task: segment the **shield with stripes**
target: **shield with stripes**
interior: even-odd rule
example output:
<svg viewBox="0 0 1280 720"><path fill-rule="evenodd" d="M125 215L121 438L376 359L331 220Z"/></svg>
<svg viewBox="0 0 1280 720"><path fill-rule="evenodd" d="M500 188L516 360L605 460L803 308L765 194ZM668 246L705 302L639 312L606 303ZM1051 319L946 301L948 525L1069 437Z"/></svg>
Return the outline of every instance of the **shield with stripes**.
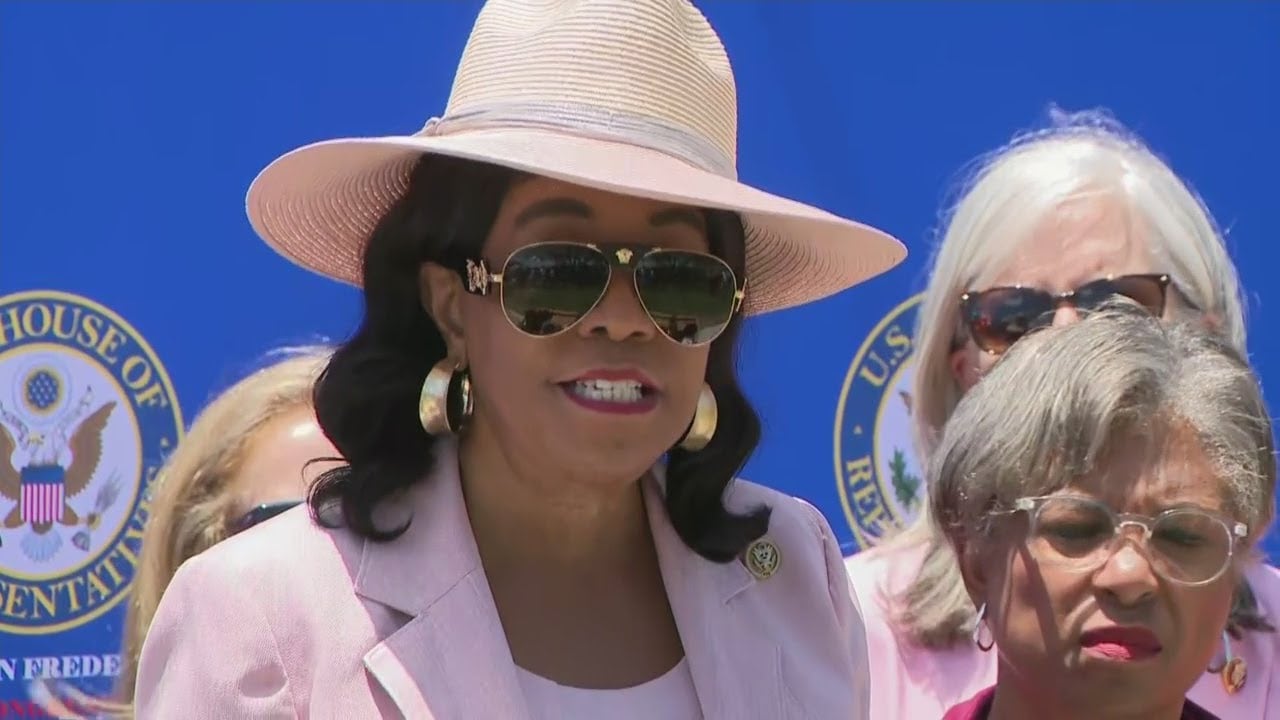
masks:
<svg viewBox="0 0 1280 720"><path fill-rule="evenodd" d="M21 519L34 525L51 523L62 516L64 501L64 468L58 465L27 466L21 471L20 492L20 513Z"/></svg>

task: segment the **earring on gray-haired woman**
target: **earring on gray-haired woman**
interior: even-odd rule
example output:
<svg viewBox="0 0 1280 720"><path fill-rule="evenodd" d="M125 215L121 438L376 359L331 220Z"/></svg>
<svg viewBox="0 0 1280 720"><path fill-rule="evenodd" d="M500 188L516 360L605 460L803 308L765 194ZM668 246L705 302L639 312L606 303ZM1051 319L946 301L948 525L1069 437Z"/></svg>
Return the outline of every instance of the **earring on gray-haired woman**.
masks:
<svg viewBox="0 0 1280 720"><path fill-rule="evenodd" d="M1248 673L1247 662L1242 658L1234 655L1230 632L1225 628L1222 632L1223 660L1221 665L1211 665L1208 670L1211 673L1220 675L1223 687L1227 694L1233 695L1239 692L1246 684Z"/></svg>
<svg viewBox="0 0 1280 720"><path fill-rule="evenodd" d="M981 651L986 652L990 650L994 646L995 642L994 636L986 619L987 606L985 602L978 607L976 614L976 619L972 633L972 639L974 643ZM983 637L985 631L986 638Z"/></svg>

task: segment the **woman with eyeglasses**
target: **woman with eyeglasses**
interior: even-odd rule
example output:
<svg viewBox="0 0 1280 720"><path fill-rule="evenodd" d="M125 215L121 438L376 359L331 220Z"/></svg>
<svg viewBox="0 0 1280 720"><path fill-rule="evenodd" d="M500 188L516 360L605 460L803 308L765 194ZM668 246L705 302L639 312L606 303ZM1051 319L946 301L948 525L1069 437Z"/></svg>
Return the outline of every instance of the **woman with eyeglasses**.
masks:
<svg viewBox="0 0 1280 720"><path fill-rule="evenodd" d="M268 362L221 392L199 413L152 482L139 568L129 596L116 701L94 699L69 686L46 682L32 686L32 697L57 717L131 717L138 656L162 597L178 569L186 560L303 502L308 482L333 463L337 453L318 425L311 402L314 383L330 356L330 347L285 348L271 353Z"/></svg>
<svg viewBox="0 0 1280 720"><path fill-rule="evenodd" d="M1165 325L1135 303L1121 303L1094 312L1080 322L1043 329L1013 344L984 380L961 399L939 440L928 473L932 517L957 561L965 594L978 609L970 643L995 657L995 683L936 716L947 720L1120 720L1212 720L1219 717L1186 696L1212 661L1232 607L1235 589L1272 517L1276 467L1271 422L1256 379L1240 353L1201 323L1178 321ZM1254 707L1254 718L1268 717L1265 707Z"/></svg>
<svg viewBox="0 0 1280 720"><path fill-rule="evenodd" d="M1243 355L1245 351L1245 323L1236 272L1212 218L1200 200L1169 167L1107 114L1089 112L1074 114L1055 113L1053 123L983 158L951 211L920 308L914 341L911 409L920 467L926 467L943 429L960 401L1022 336L1035 328L1072 322L1110 298L1124 297L1164 320L1188 319L1216 332ZM977 648L971 640L978 610L965 592L955 558L925 505L913 526L848 559L846 565L866 619L870 654L880 660L872 667L873 713L876 717L929 718L995 681L995 653ZM1229 623L1219 629L1219 651L1190 696L1225 719L1256 720L1279 681L1272 682L1279 637L1271 625L1280 606L1280 578L1274 568L1257 561L1244 568Z"/></svg>
<svg viewBox="0 0 1280 720"><path fill-rule="evenodd" d="M867 717L865 641L833 532L811 504L734 478L759 441L760 425L734 373L735 341L744 316L794 306L843 290L898 263L905 250L884 233L745 185L735 176L736 106L730 63L712 27L691 3L672 0L566 3L491 0L483 7L463 56L446 112L416 135L327 141L290 152L263 170L248 192L249 219L270 245L303 267L362 287L365 313L355 334L335 352L316 388L318 420L349 464L321 477L310 495L310 514L292 514L186 562L163 598L139 661L138 708L144 718L311 717L555 720L857 718Z"/></svg>

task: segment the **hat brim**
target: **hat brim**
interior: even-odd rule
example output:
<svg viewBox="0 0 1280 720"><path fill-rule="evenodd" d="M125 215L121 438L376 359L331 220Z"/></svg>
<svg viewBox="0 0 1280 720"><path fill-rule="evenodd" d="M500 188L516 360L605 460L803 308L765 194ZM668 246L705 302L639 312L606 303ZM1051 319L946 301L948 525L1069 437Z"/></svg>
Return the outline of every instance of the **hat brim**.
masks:
<svg viewBox="0 0 1280 720"><path fill-rule="evenodd" d="M422 153L433 153L484 162L619 194L692 206L736 211L743 217L746 231L747 292L742 311L757 314L792 307L830 296L891 269L906 257L906 247L887 233L703 170L666 154L632 145L533 129L516 128L431 136L402 136L338 139L308 145L283 155L264 169L252 183L245 202L252 227L273 249L298 265L342 282L360 285L363 245L382 216L407 189L410 172Z"/></svg>

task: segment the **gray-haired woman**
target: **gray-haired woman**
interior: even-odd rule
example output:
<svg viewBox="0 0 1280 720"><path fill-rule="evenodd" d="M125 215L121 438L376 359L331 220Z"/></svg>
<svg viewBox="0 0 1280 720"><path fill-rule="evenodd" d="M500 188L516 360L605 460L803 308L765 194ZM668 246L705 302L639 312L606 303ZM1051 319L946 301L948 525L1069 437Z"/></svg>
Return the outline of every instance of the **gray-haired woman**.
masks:
<svg viewBox="0 0 1280 720"><path fill-rule="evenodd" d="M1165 321L1190 320L1213 329L1243 356L1246 346L1244 307L1234 267L1210 211L1165 161L1110 116L1097 111L1055 116L1049 127L1026 135L982 159L949 215L923 300L913 344L911 413L920 467L926 466L958 401L1023 334L1041 324L1066 324L1114 296L1128 297ZM908 529L848 559L846 566L864 619L871 658L872 716L900 718L934 717L996 681L995 653L977 650L970 639L976 609L967 596L954 555L928 512L928 504ZM1280 571L1264 562L1252 563L1241 582L1219 653L1189 695L1226 720L1258 720L1272 692L1280 692L1280 637L1271 622L1280 612ZM1222 673L1229 653L1248 673Z"/></svg>
<svg viewBox="0 0 1280 720"><path fill-rule="evenodd" d="M973 642L982 650L998 647L996 684L947 712L945 720L1024 718L1143 718L1149 720L1216 717L1185 698L1212 659L1246 560L1271 519L1276 469L1271 423L1255 377L1244 359L1223 339L1199 323L1167 325L1131 304L1114 304L1076 323L1049 328L1017 342L983 381L964 396L947 424L929 468L931 513L958 558L966 589L979 611Z"/></svg>

